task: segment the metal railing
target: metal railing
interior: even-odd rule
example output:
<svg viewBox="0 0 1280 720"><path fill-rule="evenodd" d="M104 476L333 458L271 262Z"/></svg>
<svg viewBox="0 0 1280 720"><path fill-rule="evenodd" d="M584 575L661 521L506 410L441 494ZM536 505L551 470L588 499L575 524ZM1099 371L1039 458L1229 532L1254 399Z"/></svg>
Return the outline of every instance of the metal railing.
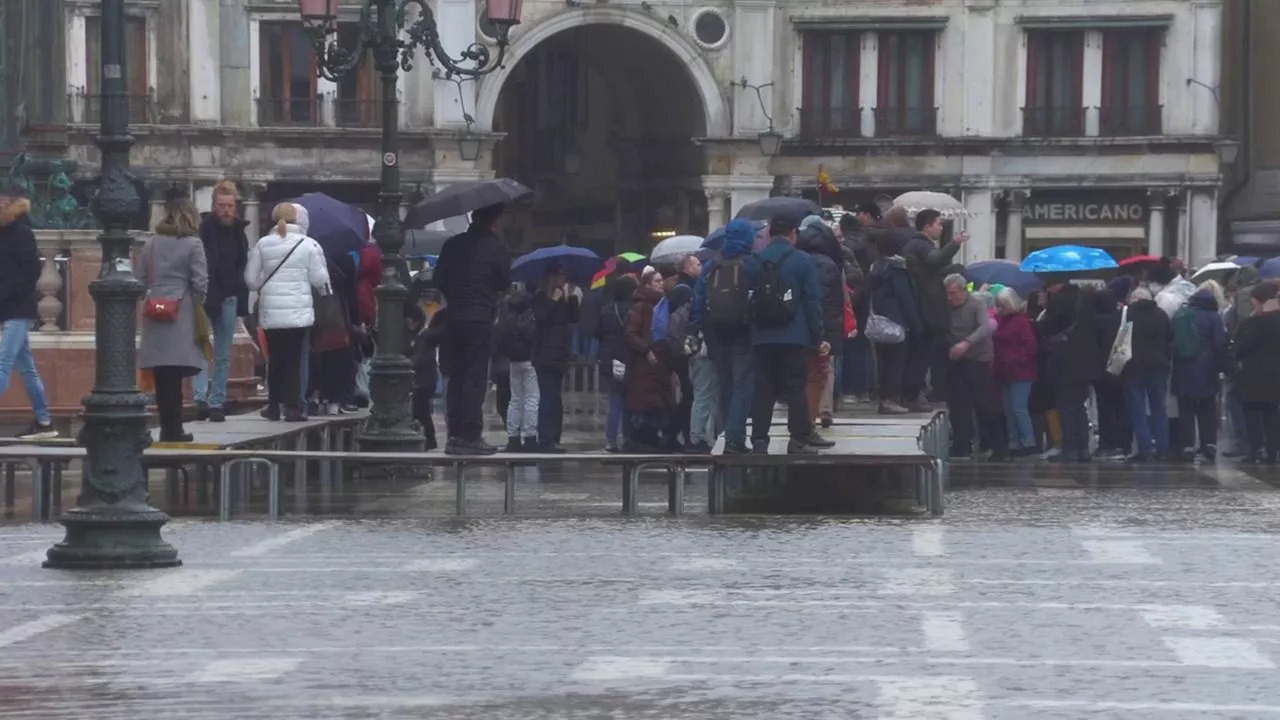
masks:
<svg viewBox="0 0 1280 720"><path fill-rule="evenodd" d="M1104 106L1098 109L1099 115L1099 134L1103 136L1149 136L1162 134L1163 105L1140 104L1128 106Z"/></svg>
<svg viewBox="0 0 1280 720"><path fill-rule="evenodd" d="M876 137L924 137L937 135L939 108L877 107L874 111Z"/></svg>
<svg viewBox="0 0 1280 720"><path fill-rule="evenodd" d="M67 94L67 121L72 124L96 124L100 123L105 95L94 93L88 93L82 89ZM129 121L134 124L158 124L160 120L155 99L154 88L143 94L125 94L129 112Z"/></svg>
<svg viewBox="0 0 1280 720"><path fill-rule="evenodd" d="M322 110L322 98L318 96L301 98L278 98L260 97L255 99L259 126L268 127L319 127L323 125Z"/></svg>
<svg viewBox="0 0 1280 720"><path fill-rule="evenodd" d="M346 128L377 128L381 126L383 114L382 110L383 104L381 100L353 100L337 98L332 100L337 127Z"/></svg>
<svg viewBox="0 0 1280 720"><path fill-rule="evenodd" d="M800 121L800 136L807 138L851 138L862 137L862 123L863 109L858 107L805 107L798 109Z"/></svg>
<svg viewBox="0 0 1280 720"><path fill-rule="evenodd" d="M1086 107L1057 107L1047 106L1045 107L1022 107L1023 121L1022 127L1024 136L1033 137L1076 137L1085 135L1085 127Z"/></svg>

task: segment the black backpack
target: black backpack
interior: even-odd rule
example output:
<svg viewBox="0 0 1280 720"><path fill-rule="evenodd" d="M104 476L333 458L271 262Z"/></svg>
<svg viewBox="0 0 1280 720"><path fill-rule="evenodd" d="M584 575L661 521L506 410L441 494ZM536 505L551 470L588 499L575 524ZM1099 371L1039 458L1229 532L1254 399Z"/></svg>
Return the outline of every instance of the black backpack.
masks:
<svg viewBox="0 0 1280 720"><path fill-rule="evenodd" d="M793 291L782 278L782 268L792 253L793 249L786 249L776 261L761 260L763 271L761 281L753 289L750 300L751 318L758 327L769 329L780 329L789 326L796 314L797 303Z"/></svg>
<svg viewBox="0 0 1280 720"><path fill-rule="evenodd" d="M532 309L527 309L517 314L507 313L499 320L497 334L497 349L502 356L513 362L526 362L531 360L537 337L536 321Z"/></svg>
<svg viewBox="0 0 1280 720"><path fill-rule="evenodd" d="M749 288L745 275L746 256L718 261L711 271L706 283L706 320L704 324L715 330L734 330L747 327L751 318Z"/></svg>

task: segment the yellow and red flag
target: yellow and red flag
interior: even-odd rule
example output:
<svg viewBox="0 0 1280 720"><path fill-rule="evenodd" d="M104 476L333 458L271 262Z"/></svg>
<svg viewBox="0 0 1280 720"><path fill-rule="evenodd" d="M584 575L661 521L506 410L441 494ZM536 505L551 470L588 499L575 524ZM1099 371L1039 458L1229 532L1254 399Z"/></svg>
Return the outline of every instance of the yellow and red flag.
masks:
<svg viewBox="0 0 1280 720"><path fill-rule="evenodd" d="M836 193L840 189L832 183L830 176L820 165L816 177L818 191L823 194L830 193Z"/></svg>

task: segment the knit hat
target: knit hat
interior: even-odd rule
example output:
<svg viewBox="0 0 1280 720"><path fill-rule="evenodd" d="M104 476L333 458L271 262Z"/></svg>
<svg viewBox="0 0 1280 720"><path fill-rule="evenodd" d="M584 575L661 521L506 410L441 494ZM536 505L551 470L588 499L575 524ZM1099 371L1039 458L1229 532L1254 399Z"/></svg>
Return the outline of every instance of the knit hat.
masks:
<svg viewBox="0 0 1280 720"><path fill-rule="evenodd" d="M1122 300L1128 297L1132 289L1134 280L1132 276L1128 275L1122 275L1113 279L1107 283L1106 288L1112 292L1116 298Z"/></svg>

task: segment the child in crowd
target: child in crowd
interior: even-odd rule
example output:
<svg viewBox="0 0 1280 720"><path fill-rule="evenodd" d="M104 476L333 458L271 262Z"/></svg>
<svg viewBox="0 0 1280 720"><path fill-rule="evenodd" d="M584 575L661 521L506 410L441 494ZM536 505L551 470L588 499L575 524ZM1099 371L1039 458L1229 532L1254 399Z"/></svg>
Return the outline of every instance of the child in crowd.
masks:
<svg viewBox="0 0 1280 720"><path fill-rule="evenodd" d="M540 395L536 372L532 363L538 332L530 295L520 286L513 288L504 295L500 304L496 335L497 354L508 360L511 398L505 417L508 436L507 452L537 452L540 448L538 442L538 414Z"/></svg>
<svg viewBox="0 0 1280 720"><path fill-rule="evenodd" d="M425 320L425 313L418 305L411 303L405 306L405 324L407 334L414 338L410 346L412 366L414 373L413 385L412 412L414 418L421 423L426 442L425 449L430 452L438 447L433 418L433 401L440 372L437 356L437 350L447 324L447 309L438 310L432 317L429 324Z"/></svg>

